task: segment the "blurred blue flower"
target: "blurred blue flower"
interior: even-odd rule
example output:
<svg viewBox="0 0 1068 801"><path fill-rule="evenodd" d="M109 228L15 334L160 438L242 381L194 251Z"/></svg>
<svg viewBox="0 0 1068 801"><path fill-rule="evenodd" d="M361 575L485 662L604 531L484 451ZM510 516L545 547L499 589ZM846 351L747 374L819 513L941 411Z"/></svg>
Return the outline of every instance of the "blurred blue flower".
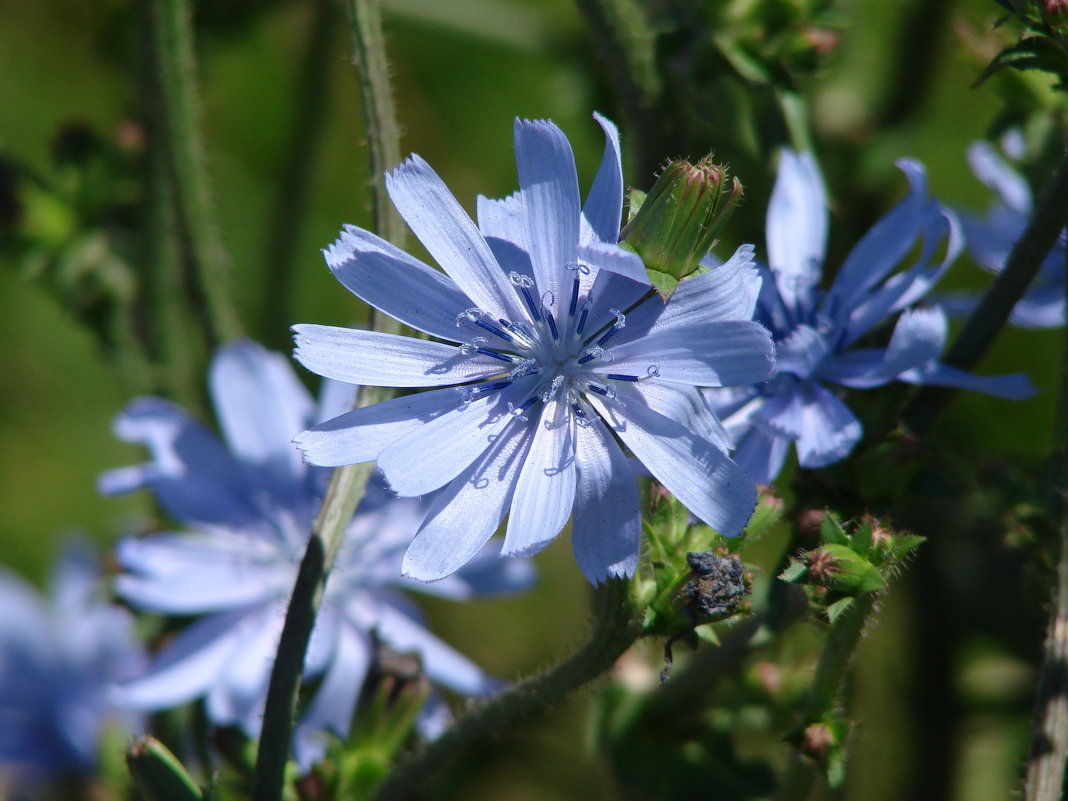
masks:
<svg viewBox="0 0 1068 801"><path fill-rule="evenodd" d="M975 175L997 195L985 218L966 212L960 213L968 250L977 262L990 272L997 273L1002 270L1013 247L1024 231L1032 213L1033 201L1031 190L1025 179L1010 166L990 143L978 140L970 146L966 155ZM1054 246L1041 263L1039 271L1028 290L1013 309L1009 320L1016 325L1028 328L1051 328L1066 325L1066 258L1068 254L1068 229L1063 229ZM963 299L959 296L954 299L954 311L969 312L977 304L974 299ZM1018 131L1007 139L1008 151L1022 155Z"/></svg>
<svg viewBox="0 0 1068 801"><path fill-rule="evenodd" d="M478 199L477 228L432 169L414 155L386 176L393 204L444 272L440 273L365 230L349 226L325 253L332 272L356 296L402 322L446 342L313 325L296 326L297 359L314 372L343 381L375 385L437 388L354 411L301 434L296 440L311 463L337 465L376 460L393 492L412 497L443 488L403 560L404 574L427 582L442 579L469 561L508 515L503 555L531 555L546 546L572 518L572 546L580 568L591 582L633 574L639 552L641 525L637 485L616 437L694 514L728 537L739 533L753 510L756 485L726 455L726 434L701 399L697 386L727 386L765 380L773 367L772 345L766 329L751 320L760 281L744 248L721 269L684 283L666 305L653 293L640 258L617 245L623 199L618 134L609 120L596 116L607 137L604 158L583 206L572 151L566 136L551 121L516 121L513 134L521 191L503 200Z"/></svg>
<svg viewBox="0 0 1068 801"><path fill-rule="evenodd" d="M328 472L304 465L290 437L320 418L308 393L283 357L250 342L232 344L215 355L209 381L226 446L179 407L158 397L138 398L118 417L115 427L120 438L145 444L152 456L151 462L106 473L101 479L101 491L111 495L145 487L152 489L162 506L190 530L127 539L119 544L118 558L125 571L117 579L117 590L135 608L175 616L200 617L165 645L144 677L120 688L124 702L145 709L167 708L203 696L210 721L238 726L252 737L258 736L269 677L288 602ZM305 661L305 676L321 676L321 682L295 733L294 752L303 769L323 755L326 731L347 735L360 690L372 664L374 637L398 652L417 652L431 681L465 695L489 694L500 684L424 628L419 610L397 589L416 589L460 601L484 594L520 590L532 582L529 563L497 560L491 546L469 565L469 570L433 587L402 580L399 561L425 511L425 503L389 498L379 482L371 481L330 574ZM351 408L352 389L332 384L318 413L322 416ZM436 701L426 707L421 721L425 735L440 729L445 706Z"/></svg>
<svg viewBox="0 0 1068 801"><path fill-rule="evenodd" d="M927 196L923 166L909 159L897 162L911 184L907 196L872 227L847 257L827 291L820 290L828 223L824 182L812 155L784 151L767 215L767 243L770 268L761 267L765 276L756 315L773 333L777 348L777 374L769 383L749 388L705 391L712 408L722 416L737 445L733 458L761 483L769 483L779 474L791 443L796 446L800 465L807 468L821 468L847 457L862 435L861 423L830 386L870 389L896 380L966 388L1012 399L1028 397L1034 391L1025 375L981 377L938 363L947 335L947 319L942 309L912 307L932 288L961 250L956 219ZM897 312L901 312L886 348L856 347L860 339ZM904 270L893 272L921 240L917 261ZM945 239L945 254L940 261L934 256Z"/></svg>
<svg viewBox="0 0 1068 801"><path fill-rule="evenodd" d="M45 792L52 783L73 776L91 774L97 765L102 736L111 725L121 734L132 732L140 727L140 716L115 705L108 692L114 682L129 680L143 671L146 661L143 647L135 640L131 617L126 610L108 602L101 579L99 565L88 543L70 540L53 571L46 599L16 575L0 569L0 793L0 797L19 798Z"/></svg>

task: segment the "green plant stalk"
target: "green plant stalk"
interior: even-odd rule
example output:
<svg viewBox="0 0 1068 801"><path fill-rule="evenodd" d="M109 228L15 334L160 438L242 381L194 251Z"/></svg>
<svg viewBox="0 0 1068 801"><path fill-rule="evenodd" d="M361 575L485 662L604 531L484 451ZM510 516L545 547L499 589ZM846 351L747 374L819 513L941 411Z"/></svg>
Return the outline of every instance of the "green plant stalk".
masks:
<svg viewBox="0 0 1068 801"><path fill-rule="evenodd" d="M266 266L266 293L263 298L263 326L266 341L279 344L288 337L288 327L292 321L291 310L296 250L305 216L317 157L324 134L332 72L331 61L335 54L332 44L337 17L335 0L314 0L310 5L310 18L293 106L293 120L286 157L274 206L264 259Z"/></svg>
<svg viewBox="0 0 1068 801"><path fill-rule="evenodd" d="M290 601L269 686L254 779L252 801L278 801L282 796L303 664L307 647L321 603L328 575L373 468L371 463L336 468L315 522ZM399 246L403 240L403 224L388 202L385 191L383 159L399 160L398 135L388 83L388 72L377 0L351 0L350 7L356 64L362 76L374 74L378 77L360 79L372 166L372 201L376 231ZM366 406L386 399L393 393L385 388L361 387L356 406ZM371 310L371 328L380 331L396 330L394 321Z"/></svg>
<svg viewBox="0 0 1068 801"><path fill-rule="evenodd" d="M973 368L986 352L996 335L1007 321L1014 306L1023 295L1068 221L1068 148L1056 172L1044 191L1024 232L1012 249L1005 265L968 319L944 360L947 365L967 370ZM913 395L900 415L904 425L913 435L925 434L954 393L952 389L931 386L923 388Z"/></svg>
<svg viewBox="0 0 1068 801"><path fill-rule="evenodd" d="M328 575L373 468L372 462L338 468L334 471L319 513L314 523L308 545L299 568L293 593L289 603L269 684L253 784L252 801L278 801L282 796L286 765L289 755L300 681L306 650L322 600ZM362 387L360 392L361 406L376 402L384 392L379 388Z"/></svg>
<svg viewBox="0 0 1068 801"><path fill-rule="evenodd" d="M230 284L230 263L224 248L208 180L205 152L200 122L200 111L193 46L191 11L188 0L142 0L147 3L154 49L163 137L173 178L173 188L178 224L187 257L192 265L199 297L193 299L194 309L202 309L203 322L212 345L241 337L241 327L233 302Z"/></svg>
<svg viewBox="0 0 1068 801"><path fill-rule="evenodd" d="M347 0L353 40L353 61L360 79L361 106L367 131L370 163L370 185L372 212L378 234L396 246L403 248L407 227L389 199L385 184L385 172L401 161L399 128L389 80L389 72L382 28L379 0Z"/></svg>
<svg viewBox="0 0 1068 801"><path fill-rule="evenodd" d="M516 684L462 716L440 737L402 761L372 796L373 801L400 801L412 797L415 789L440 768L483 740L555 704L573 691L606 672L641 634L641 612L633 595L633 582L621 579L609 579L595 590L592 605L592 629L586 643L568 659L550 670Z"/></svg>
<svg viewBox="0 0 1068 801"><path fill-rule="evenodd" d="M812 684L802 708L800 723L803 728L833 712L838 703L851 662L865 625L874 608L875 594L868 593L856 597L853 604L829 629ZM778 801L805 801L809 796L816 774L812 767L796 750L791 756L783 775L776 797Z"/></svg>
<svg viewBox="0 0 1068 801"><path fill-rule="evenodd" d="M1053 519L1057 525L1059 553L1057 562L1056 581L1050 612L1032 727L1032 736L1024 787L1024 801L1060 801L1063 792L1068 752L1068 327L1066 333L1061 369L1060 403L1058 407L1054 447L1051 459L1053 470Z"/></svg>

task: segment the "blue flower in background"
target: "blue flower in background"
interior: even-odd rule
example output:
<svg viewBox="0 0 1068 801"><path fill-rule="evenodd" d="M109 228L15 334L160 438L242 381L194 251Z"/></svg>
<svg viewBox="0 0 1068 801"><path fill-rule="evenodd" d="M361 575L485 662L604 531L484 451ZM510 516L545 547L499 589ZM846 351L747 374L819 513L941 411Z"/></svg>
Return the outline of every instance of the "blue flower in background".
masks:
<svg viewBox="0 0 1068 801"><path fill-rule="evenodd" d="M572 150L564 134L550 121L515 121L514 137L520 192L502 200L479 199L477 228L432 169L415 155L386 176L394 205L444 273L437 271L363 229L348 227L325 253L332 272L356 296L402 322L446 342L313 325L296 326L297 359L316 373L347 382L410 388L437 387L348 413L302 434L296 440L311 463L337 465L375 460L393 492L412 497L441 489L403 562L404 574L427 582L447 577L475 555L507 515L504 555L530 555L549 544L572 518L572 546L580 568L591 582L633 574L640 549L639 490L616 437L694 514L727 536L738 534L753 511L755 483L726 456L727 436L695 387L747 384L767 378L773 366L772 345L766 329L751 320L760 281L745 248L720 269L684 283L666 305L651 291L641 259L617 245L622 207L622 177L616 127L597 115L606 136L604 156L586 202L582 206Z"/></svg>
<svg viewBox="0 0 1068 801"><path fill-rule="evenodd" d="M328 473L305 465L290 437L324 415L350 408L353 388L332 384L319 412L284 358L246 341L220 349L211 367L210 386L226 445L174 404L156 397L136 399L115 422L119 437L145 444L153 458L149 463L110 472L101 478L101 490L109 495L150 487L163 507L189 530L125 539L117 550L124 571L117 579L117 591L133 606L152 613L199 617L164 647L145 676L120 688L123 701L143 709L161 709L204 696L208 716L214 723L238 725L253 738L258 735L269 676L287 605ZM304 665L306 677L322 676L320 685L295 732L294 752L304 769L324 753L326 730L345 737L372 658L374 637L398 652L418 652L429 680L462 694L479 695L494 691L500 684L426 630L416 607L398 589L416 589L456 600L526 588L534 578L528 563L497 560L492 546L449 582L428 586L401 579L400 560L426 509L421 501L391 499L373 480L350 526L327 585ZM444 705L437 701L426 706L422 719L423 733L431 735L443 725Z"/></svg>
<svg viewBox="0 0 1068 801"><path fill-rule="evenodd" d="M1023 176L1013 170L989 142L978 141L969 146L967 157L975 176L998 195L984 218L965 212L960 213L969 252L982 267L995 274L1002 270L1013 247L1024 231L1032 213L1033 201L1031 190ZM1063 326L1066 320L1066 257L1068 253L1068 228L1061 232L1055 245L1043 260L1038 273L1027 291L1013 309L1010 321L1019 326L1029 328L1049 328ZM1009 150L1022 154L1022 144L1017 133L1008 138ZM975 306L975 300L961 304L958 298L957 310L968 311Z"/></svg>
<svg viewBox="0 0 1068 801"><path fill-rule="evenodd" d="M800 465L807 468L821 468L847 457L862 435L861 423L831 387L872 388L897 380L918 384L929 383L971 389L1017 400L1034 393L1025 375L981 377L938 363L947 335L947 318L940 308L911 308L933 287L962 248L954 218L927 196L923 167L910 159L897 162L911 184L907 196L872 227L847 257L827 291L820 290L828 224L824 183L813 157L784 150L767 215L768 262L756 316L772 330L777 348L777 375L767 384L742 389L706 391L710 404L723 418L737 445L733 458L761 483L769 483L779 474L791 443L796 446ZM886 348L857 347L860 339L897 312L901 312ZM900 272L895 270L919 241L923 242L915 263ZM934 255L948 235L942 260Z"/></svg>
<svg viewBox="0 0 1068 801"><path fill-rule="evenodd" d="M140 716L115 705L109 694L113 682L129 680L143 671L146 661L143 647L135 641L131 616L126 610L108 602L101 579L99 565L89 545L74 541L68 543L52 574L46 598L18 577L0 569L0 796L19 798L45 791L51 783L75 775L90 775L97 765L101 740L106 728L114 725L119 733L129 733L140 727Z"/></svg>

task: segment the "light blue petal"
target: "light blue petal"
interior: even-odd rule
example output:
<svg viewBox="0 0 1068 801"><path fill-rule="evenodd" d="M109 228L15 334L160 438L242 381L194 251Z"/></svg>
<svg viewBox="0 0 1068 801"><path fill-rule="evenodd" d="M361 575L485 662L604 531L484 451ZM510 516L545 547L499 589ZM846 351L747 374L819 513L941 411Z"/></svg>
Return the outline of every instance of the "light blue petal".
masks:
<svg viewBox="0 0 1068 801"><path fill-rule="evenodd" d="M416 154L385 175L387 189L398 211L429 253L475 305L495 318L522 319L521 304L506 274L501 268L480 232L432 168Z"/></svg>
<svg viewBox="0 0 1068 801"><path fill-rule="evenodd" d="M517 408L529 395L535 376L529 376L496 393L476 399L463 408L450 410L391 444L379 455L378 464L391 490L399 495L409 497L422 495L442 487L467 469L494 441L509 423L516 421L509 408L509 403Z"/></svg>
<svg viewBox="0 0 1068 801"><path fill-rule="evenodd" d="M740 246L728 260L705 274L683 280L669 300L665 311L658 321L658 327L676 324L683 324L695 316L707 320L752 320L763 280L753 264L754 246L745 244Z"/></svg>
<svg viewBox="0 0 1068 801"><path fill-rule="evenodd" d="M595 585L609 578L633 576L637 565L641 539L641 511L636 479L620 449L600 421L594 421L590 426L575 426L575 445L577 468L577 484L571 538L574 555L585 577Z"/></svg>
<svg viewBox="0 0 1068 801"><path fill-rule="evenodd" d="M145 709L165 709L187 702L204 694L217 679L231 657L250 622L254 625L260 621L260 609L250 610L240 609L202 618L185 629L166 646L153 663L146 674L133 682L118 687L115 694L118 702L131 707Z"/></svg>
<svg viewBox="0 0 1068 801"><path fill-rule="evenodd" d="M800 465L807 468L820 468L839 461L847 456L862 436L861 424L847 406L826 389L812 382L808 382L801 387L803 423L800 436L796 443Z"/></svg>
<svg viewBox="0 0 1068 801"><path fill-rule="evenodd" d="M1059 297L1053 297L1051 292L1044 296L1031 293L1016 304L1010 316L1010 321L1015 325L1025 328L1043 329L1060 327L1066 324L1066 304L1064 295L1062 290Z"/></svg>
<svg viewBox="0 0 1068 801"><path fill-rule="evenodd" d="M798 308L811 289L818 284L826 249L827 224L826 195L821 174L813 156L808 153L797 154L790 150L782 150L778 173L767 213L767 242L769 261L783 301L790 309Z"/></svg>
<svg viewBox="0 0 1068 801"><path fill-rule="evenodd" d="M929 384L952 387L982 393L1009 400L1025 400L1035 395L1039 391L1025 374L1015 374L995 376L978 376L963 370L935 362L931 362L918 368L904 372L898 378L903 381L915 384Z"/></svg>
<svg viewBox="0 0 1068 801"><path fill-rule="evenodd" d="M491 540L468 562L456 572L439 581L428 583L404 580L396 584L399 588L408 589L451 600L465 601L488 596L512 595L529 589L537 579L537 573L531 561L518 558L501 559L501 540Z"/></svg>
<svg viewBox="0 0 1068 801"><path fill-rule="evenodd" d="M117 546L117 557L126 572L116 578L116 590L127 601L142 610L177 615L198 614L242 607L286 594L290 591L296 574L296 568L274 544L244 536L177 534L163 533L144 539L125 538Z"/></svg>
<svg viewBox="0 0 1068 801"><path fill-rule="evenodd" d="M711 409L698 389L681 384L670 384L666 382L651 380L635 383L631 390L640 394L647 406L654 411L679 423L708 440L722 451L727 452L733 447L732 438L716 415Z"/></svg>
<svg viewBox="0 0 1068 801"><path fill-rule="evenodd" d="M968 251L979 265L990 272L996 273L1002 270L1009 254L1025 228L1027 217L1013 218L1012 222L1006 225L999 225L969 213L964 212L959 216L963 229Z"/></svg>
<svg viewBox="0 0 1068 801"><path fill-rule="evenodd" d="M535 431L531 446L519 475L511 505L502 555L509 556L529 556L542 549L558 535L570 517L575 497L575 453L570 415L566 406L554 400L545 404L537 418L532 418Z"/></svg>
<svg viewBox="0 0 1068 801"><path fill-rule="evenodd" d="M649 285L649 279L644 264L638 255L612 244L595 242L590 244L580 246L577 250L577 257L583 264L604 271L617 274L634 282Z"/></svg>
<svg viewBox="0 0 1068 801"><path fill-rule="evenodd" d="M565 265L575 263L579 241L580 202L576 168L571 146L563 132L552 122L541 120L530 121L517 119L514 126L514 142L518 175L528 229L527 239L537 289L541 294L550 293L555 304L565 304Z"/></svg>
<svg viewBox="0 0 1068 801"><path fill-rule="evenodd" d="M582 210L580 230L580 244L587 245L598 241L614 244L618 241L621 223L623 192L623 179L618 129L613 122L595 112L593 116L605 133L605 148L599 168Z"/></svg>
<svg viewBox="0 0 1068 801"><path fill-rule="evenodd" d="M295 444L303 451L305 459L313 464L324 466L338 466L376 460L386 447L441 415L456 410L461 400L453 387L414 394L392 399L354 410L303 432L294 439Z"/></svg>
<svg viewBox="0 0 1068 801"><path fill-rule="evenodd" d="M149 464L105 473L99 480L99 490L107 495L120 494L142 488L151 488L161 505L174 517L188 523L198 522L237 526L259 518L259 513L249 497L250 489L243 479L241 467L210 432L194 420L180 407L161 398L145 397L132 401L114 422L115 433L121 440L141 443L149 450L152 460Z"/></svg>
<svg viewBox="0 0 1068 801"><path fill-rule="evenodd" d="M921 164L911 159L901 159L896 164L905 174L910 184L909 192L894 208L874 224L849 254L835 278L834 282L826 297L824 305L832 310L835 315L848 315L870 289L882 281L904 257L912 247L924 224L927 205L925 172Z"/></svg>
<svg viewBox="0 0 1068 801"><path fill-rule="evenodd" d="M502 268L507 272L514 271L533 279L533 270L530 260L526 216L527 214L520 191L506 198L493 200L478 195L477 202L478 226Z"/></svg>
<svg viewBox="0 0 1068 801"><path fill-rule="evenodd" d="M600 372L644 376L652 365L659 369L654 373L662 380L701 386L719 386L757 383L766 380L774 370L774 346L767 330L758 323L738 320L714 320L701 322L695 318L692 323L664 327L641 338L611 348L612 362L596 370Z"/></svg>
<svg viewBox="0 0 1068 801"><path fill-rule="evenodd" d="M459 341L462 337L455 325L456 316L474 304L451 278L428 266L370 232L347 225L334 243L323 251L329 268L341 283L363 301L413 328L448 340Z"/></svg>
<svg viewBox="0 0 1068 801"><path fill-rule="evenodd" d="M302 772L307 772L313 764L324 757L330 739L324 733L330 732L343 740L348 736L357 702L371 662L372 646L367 635L348 623L344 623L341 632L337 638L329 667L312 701L297 726L294 735L294 756Z"/></svg>
<svg viewBox="0 0 1068 801"><path fill-rule="evenodd" d="M759 484L771 484L778 476L781 471L792 440L754 427L741 440L738 447L733 454L734 461Z"/></svg>
<svg viewBox="0 0 1068 801"><path fill-rule="evenodd" d="M901 373L921 366L937 358L943 349L947 335L948 325L944 312L938 307L908 310L900 316L881 362L866 373L857 373L856 369L861 363L859 355L844 354L852 358L842 358L842 368L838 368L834 361L828 361L820 371L820 377L853 387L862 388L878 386L892 381Z"/></svg>
<svg viewBox="0 0 1068 801"><path fill-rule="evenodd" d="M802 324L794 328L787 337L778 343L776 350L776 370L780 373L789 373L805 380L816 371L828 354L830 347L826 337L809 325Z"/></svg>
<svg viewBox="0 0 1068 801"><path fill-rule="evenodd" d="M803 385L802 382L792 381L783 384L774 392L768 395L761 406L753 413L751 419L754 426L770 435L792 439L798 439L803 433L805 422L803 410L804 400L801 389Z"/></svg>
<svg viewBox="0 0 1068 801"><path fill-rule="evenodd" d="M249 484L263 486L277 504L291 508L299 504L303 498L307 469L291 440L293 436L306 427L314 414L313 402L308 392L297 378L288 360L279 354L268 351L258 344L246 340L221 347L213 359L209 374L209 384L218 419L231 453L251 468L247 472Z"/></svg>
<svg viewBox="0 0 1068 801"><path fill-rule="evenodd" d="M620 393L627 405L621 412L610 402L593 397L591 401L608 425L623 441L660 483L676 496L690 511L724 536L735 536L741 532L753 511L756 501L756 488L752 479L714 445L683 426L649 409L642 403L640 395L621 386Z"/></svg>
<svg viewBox="0 0 1068 801"><path fill-rule="evenodd" d="M216 723L239 725L249 736L257 736L260 730L267 688L284 619L286 604L284 597L264 610L255 625L242 626L241 637L220 673L209 690L206 699L206 709L209 719Z"/></svg>
<svg viewBox="0 0 1068 801"><path fill-rule="evenodd" d="M422 527L405 554L401 573L408 577L423 582L439 580L453 573L473 558L496 530L511 500L517 478L534 434L529 427L515 425L505 430L479 460L437 495Z"/></svg>
<svg viewBox="0 0 1068 801"><path fill-rule="evenodd" d="M396 387L416 387L450 385L484 377L509 369L509 363L480 354L467 355L453 345L372 331L307 324L293 326L296 359L308 369L328 378L354 384Z"/></svg>
<svg viewBox="0 0 1068 801"><path fill-rule="evenodd" d="M978 179L997 194L1006 205L1023 215L1030 216L1032 208L1032 196L1030 188L1025 179L1005 162L990 143L983 141L975 141L968 147L966 156L970 166Z"/></svg>

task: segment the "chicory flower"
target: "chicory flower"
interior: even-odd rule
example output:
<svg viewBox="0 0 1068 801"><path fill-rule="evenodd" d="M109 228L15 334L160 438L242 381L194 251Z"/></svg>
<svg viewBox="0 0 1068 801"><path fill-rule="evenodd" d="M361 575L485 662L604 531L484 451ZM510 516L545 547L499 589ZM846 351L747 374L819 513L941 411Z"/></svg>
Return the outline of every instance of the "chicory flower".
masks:
<svg viewBox="0 0 1068 801"><path fill-rule="evenodd" d="M297 359L314 372L346 382L428 390L357 410L302 433L296 440L311 463L333 466L375 460L392 490L403 497L440 491L403 561L403 574L429 583L454 573L479 551L507 514L503 555L531 555L544 547L572 520L572 546L581 570L592 583L634 573L642 534L638 490L619 440L693 513L726 536L740 533L757 499L753 481L728 458L726 433L701 399L696 387L744 385L767 379L773 365L772 345L766 329L751 320L760 280L751 264L751 248L743 248L723 267L682 284L666 305L651 289L640 258L618 246L623 193L617 130L611 123L597 115L607 139L601 165L583 206L572 151L566 136L551 121L515 121L514 136L520 191L503 200L478 199L477 227L426 162L414 155L387 175L387 188L397 209L444 273L433 269L367 231L349 226L324 254L337 279L361 299L436 341L318 325L296 325Z"/></svg>
<svg viewBox="0 0 1068 801"><path fill-rule="evenodd" d="M110 495L149 487L168 513L188 529L125 539L117 550L124 572L117 578L117 592L133 606L149 612L197 618L162 649L145 676L120 688L123 701L142 709L162 709L204 696L210 721L238 726L253 738L258 735L269 677L288 602L328 472L308 467L290 441L293 435L324 415L342 410L336 384L319 412L284 357L247 341L221 349L211 367L211 390L226 446L178 406L152 396L134 401L115 422L119 437L145 444L152 456L150 463L112 471L101 478L101 490ZM533 577L528 563L503 564L486 551L453 580L429 587L400 578L400 560L426 509L423 501L391 499L373 480L355 515L328 580L305 660L305 676L321 676L321 684L296 729L294 747L297 762L305 769L325 751L324 731L346 736L364 680L372 666L375 638L398 652L417 652L430 681L465 695L483 695L500 684L425 629L417 608L398 590L416 589L456 600L527 587ZM427 732L437 726L444 706L428 704L423 721Z"/></svg>

